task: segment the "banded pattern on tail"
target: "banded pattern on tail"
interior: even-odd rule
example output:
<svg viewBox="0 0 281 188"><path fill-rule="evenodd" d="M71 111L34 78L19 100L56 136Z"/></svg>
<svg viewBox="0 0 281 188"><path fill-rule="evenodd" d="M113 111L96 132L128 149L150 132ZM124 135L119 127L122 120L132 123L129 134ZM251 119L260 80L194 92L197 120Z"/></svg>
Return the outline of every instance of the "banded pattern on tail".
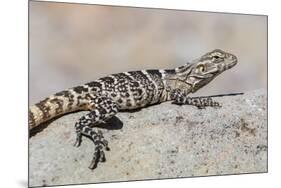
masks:
<svg viewBox="0 0 281 188"><path fill-rule="evenodd" d="M74 111L83 110L87 110L87 104L85 99L81 97L82 91L79 95L78 91L82 90L81 87L83 88L85 87L79 86L74 88L67 90L62 91L51 96L46 98L38 103L35 104L29 107L29 129L32 129L45 122L58 116Z"/></svg>

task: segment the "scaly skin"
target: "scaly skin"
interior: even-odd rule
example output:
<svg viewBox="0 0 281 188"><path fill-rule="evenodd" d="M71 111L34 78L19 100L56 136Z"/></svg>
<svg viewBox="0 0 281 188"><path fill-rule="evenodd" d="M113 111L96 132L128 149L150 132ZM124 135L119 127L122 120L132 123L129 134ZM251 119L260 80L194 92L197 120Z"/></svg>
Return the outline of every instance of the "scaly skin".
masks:
<svg viewBox="0 0 281 188"><path fill-rule="evenodd" d="M79 147L81 143L81 137L84 135L91 137L95 145L95 151L92 162L89 168L95 169L99 161L101 162L105 161L104 148L108 150L108 144L101 132L93 130L96 125L105 122L112 117L118 112L124 110L137 109L145 107L150 105L167 101L173 101L174 104L183 105L193 105L202 108L209 106L220 107L218 103L207 97L201 98L199 97L191 98L186 95L193 93L207 84L224 71L231 68L237 64L237 57L231 54L217 49L203 55L200 58L175 69L159 70L147 70L127 72L120 73L107 76L86 84L68 89L55 94L31 106L29 110L29 128L30 130L55 117L71 112L81 110L86 110L90 112L79 119L75 126L77 137L76 141L74 145Z"/></svg>

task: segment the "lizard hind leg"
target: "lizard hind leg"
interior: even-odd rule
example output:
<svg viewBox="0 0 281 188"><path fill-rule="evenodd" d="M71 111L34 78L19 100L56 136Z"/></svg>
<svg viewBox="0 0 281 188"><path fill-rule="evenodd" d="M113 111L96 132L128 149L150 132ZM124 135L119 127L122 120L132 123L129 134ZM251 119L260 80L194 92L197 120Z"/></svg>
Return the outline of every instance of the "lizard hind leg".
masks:
<svg viewBox="0 0 281 188"><path fill-rule="evenodd" d="M86 106L86 110L87 110L91 111L89 113L81 117L78 122L75 123L76 135L77 135L76 140L74 146L79 147L81 144L82 139L82 135L88 135L85 132L88 128L96 126L99 124L105 123L108 119L112 118L118 111L118 107L116 103L110 98L104 96L94 95L92 96L88 96L88 98L84 101L84 105L82 106ZM83 129L86 125L87 128Z"/></svg>
<svg viewBox="0 0 281 188"><path fill-rule="evenodd" d="M118 112L118 107L110 98L104 97L97 97L92 99L89 104L90 112L87 114L81 117L77 123L75 125L76 133L77 135L76 140L74 146L79 147L81 144L82 139L82 135L89 137L94 142L95 146L95 150L93 156L93 158L91 164L88 168L92 169L96 168L98 162L104 162L105 160L105 156L104 149L109 151L108 142L104 137L101 131L100 130L96 131L95 132L94 127L97 125L105 122L112 117Z"/></svg>
<svg viewBox="0 0 281 188"><path fill-rule="evenodd" d="M93 128L86 125L82 127L81 134L82 134L88 137L92 140L95 145L95 147L92 161L89 167L91 169L95 169L97 166L98 162L105 162L105 156L104 149L109 150L108 144L107 140L105 140L101 131L100 130L96 131ZM81 141L80 142L81 144Z"/></svg>

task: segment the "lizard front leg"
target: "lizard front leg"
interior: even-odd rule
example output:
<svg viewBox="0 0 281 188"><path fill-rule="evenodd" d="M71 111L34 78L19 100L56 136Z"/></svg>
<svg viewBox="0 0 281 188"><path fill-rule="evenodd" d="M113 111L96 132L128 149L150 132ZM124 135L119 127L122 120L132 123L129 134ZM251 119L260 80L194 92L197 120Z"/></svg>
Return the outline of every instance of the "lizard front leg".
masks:
<svg viewBox="0 0 281 188"><path fill-rule="evenodd" d="M187 96L187 93L179 89L175 89L170 93L170 97L173 102L172 102L173 104L182 105L191 105L195 106L200 109L203 109L208 106L213 107L221 107L221 106L218 102L214 101L213 101L211 97L191 97Z"/></svg>
<svg viewBox="0 0 281 188"><path fill-rule="evenodd" d="M84 135L90 137L93 141L95 145L95 150L94 152L92 161L89 167L91 169L97 168L96 167L98 162L104 162L105 160L104 148L109 151L107 139L105 140L101 131L95 131L92 127L98 124L104 123L107 120L114 116L118 111L118 107L116 103L109 98L102 96L93 96L89 102L87 106L88 109L90 109L90 112L84 116L83 115L75 125L77 137L74 146L79 147L81 143L82 139L82 135Z"/></svg>

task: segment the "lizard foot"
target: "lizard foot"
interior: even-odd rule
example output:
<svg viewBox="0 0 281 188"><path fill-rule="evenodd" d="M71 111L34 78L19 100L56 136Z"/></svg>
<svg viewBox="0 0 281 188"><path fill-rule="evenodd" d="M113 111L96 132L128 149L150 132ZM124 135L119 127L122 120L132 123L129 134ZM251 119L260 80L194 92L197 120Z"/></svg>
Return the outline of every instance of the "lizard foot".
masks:
<svg viewBox="0 0 281 188"><path fill-rule="evenodd" d="M105 156L104 149L109 150L108 144L107 140L105 140L101 132L102 131L98 131L97 135L96 135L93 137L92 138L95 145L95 149L91 163L89 166L89 168L93 170L94 169L97 167L98 162L105 162L106 160Z"/></svg>
<svg viewBox="0 0 281 188"><path fill-rule="evenodd" d="M200 109L204 109L209 106L210 107L220 108L221 106L219 102L215 101L210 97L191 97L187 99L188 101L187 103L191 105L193 105Z"/></svg>
<svg viewBox="0 0 281 188"><path fill-rule="evenodd" d="M105 154L104 150L109 150L108 143L108 142L104 137L102 131L98 130L95 130L91 127L90 126L77 123L75 126L76 128L76 140L74 144L74 146L78 147L81 145L82 139L82 135L87 137L91 139L93 142L95 146L95 150L94 152L92 161L89 167L89 168L93 170L94 169L97 167L98 162L104 162L106 161Z"/></svg>
<svg viewBox="0 0 281 188"><path fill-rule="evenodd" d="M212 100L214 99L210 98L212 97L188 97L186 92L182 91L178 90L180 89L176 89L171 92L170 96L172 100L172 104L183 105L191 105L195 106L200 109L204 109L208 106L218 108L222 106L217 102Z"/></svg>

